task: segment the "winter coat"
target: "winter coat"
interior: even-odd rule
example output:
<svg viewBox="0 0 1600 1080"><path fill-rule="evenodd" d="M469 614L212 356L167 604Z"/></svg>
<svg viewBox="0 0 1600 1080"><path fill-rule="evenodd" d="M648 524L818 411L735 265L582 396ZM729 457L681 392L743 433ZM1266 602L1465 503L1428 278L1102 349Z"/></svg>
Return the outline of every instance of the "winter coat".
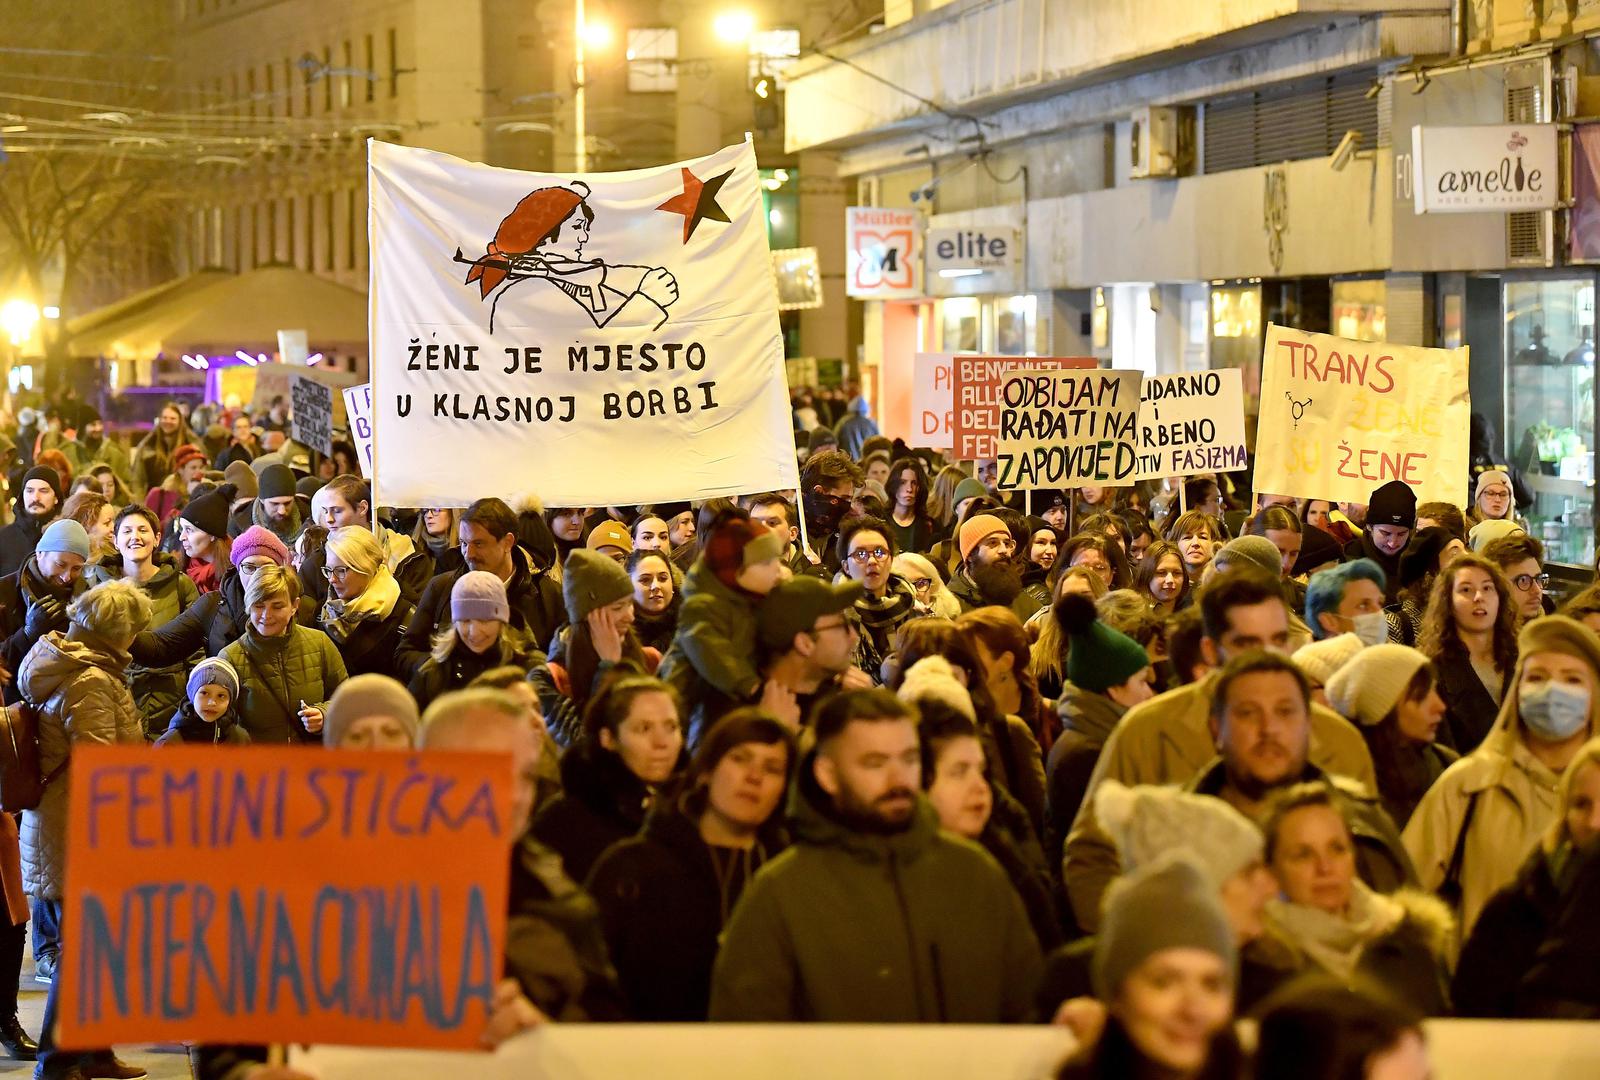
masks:
<svg viewBox="0 0 1600 1080"><path fill-rule="evenodd" d="M250 739L240 721L237 709L231 706L215 723L204 720L195 711L191 701L186 699L173 714L163 734L155 740L155 745L210 744L249 745Z"/></svg>
<svg viewBox="0 0 1600 1080"><path fill-rule="evenodd" d="M1529 1015L1518 984L1535 967L1535 961L1561 911L1562 893L1555 870L1555 863L1570 871L1572 854L1569 848L1550 856L1537 846L1525 861L1515 880L1494 894L1483 907L1472 930L1462 946L1452 984L1452 1002L1457 1016L1502 1019L1511 1019Z"/></svg>
<svg viewBox="0 0 1600 1080"><path fill-rule="evenodd" d="M24 659L16 677L25 698L36 706L41 775L48 781L39 808L22 812L21 847L24 884L28 895L36 899L62 900L66 860L69 772L68 766L73 746L80 743L115 744L143 744L144 731L132 697L122 679L130 658L127 654L88 637L74 637L53 632L43 637Z"/></svg>
<svg viewBox="0 0 1600 1080"><path fill-rule="evenodd" d="M643 826L652 801L652 791L629 770L618 755L586 741L564 755L561 761L562 796L540 810L533 823L531 835L560 854L567 872L577 881L586 881L594 866L610 845L637 835Z"/></svg>
<svg viewBox="0 0 1600 1080"><path fill-rule="evenodd" d="M1402 578L1399 556L1390 556L1378 550L1372 541L1370 531L1364 529L1346 544L1343 550L1344 561L1349 562L1364 558L1373 561L1383 570L1387 584L1385 599L1386 605L1394 604L1399 598Z"/></svg>
<svg viewBox="0 0 1600 1080"><path fill-rule="evenodd" d="M633 630L642 647L653 648L661 655L665 655L676 632L682 599L680 594L675 592L672 600L666 610L656 615L647 614L636 603L634 609L635 616Z"/></svg>
<svg viewBox="0 0 1600 1080"><path fill-rule="evenodd" d="M1421 799L1402 835L1424 889L1435 892L1444 881L1470 802L1477 805L1465 836L1460 876L1461 902L1456 915L1463 938L1470 935L1481 909L1495 893L1513 881L1527 856L1558 813L1558 775L1532 755L1521 739L1522 726L1514 711L1514 695L1508 694L1506 706L1483 744L1448 768Z"/></svg>
<svg viewBox="0 0 1600 1080"><path fill-rule="evenodd" d="M955 570L948 581L948 589L960 605L962 614L987 605L976 584L963 567Z"/></svg>
<svg viewBox="0 0 1600 1080"><path fill-rule="evenodd" d="M188 500L188 493L171 486L181 482L169 476L161 485L149 491L143 504L156 515L160 524L158 535L177 516Z"/></svg>
<svg viewBox="0 0 1600 1080"><path fill-rule="evenodd" d="M869 417L870 406L863 397L857 396L850 401L847 415L834 427L839 449L846 453L854 460L860 460L862 445L867 439L880 434L878 426Z"/></svg>
<svg viewBox="0 0 1600 1080"><path fill-rule="evenodd" d="M892 513L885 521L893 535L896 547L901 552L922 553L928 551L939 537L939 533L932 521L924 515L915 516L910 526L902 526L894 520Z"/></svg>
<svg viewBox="0 0 1600 1080"><path fill-rule="evenodd" d="M223 650L221 656L232 664L242 682L238 711L243 725L252 742L273 745L320 741L320 734L306 731L298 716L301 702L321 708L325 715L328 700L346 677L344 663L332 641L322 631L291 623L286 633L273 639L260 636L252 625L247 628L242 636Z"/></svg>
<svg viewBox="0 0 1600 1080"><path fill-rule="evenodd" d="M890 573L884 597L879 599L865 593L854 602L854 611L860 620L861 642L869 648L869 665L863 669L872 673L880 669L882 661L894 653L896 633L901 626L922 613L913 587L904 577Z"/></svg>
<svg viewBox="0 0 1600 1080"><path fill-rule="evenodd" d="M1339 917L1317 909L1276 899L1267 902L1266 921L1277 937L1299 952L1309 966L1343 983L1376 987L1426 1017L1449 1016L1449 963L1454 947L1454 924L1447 906L1431 895L1404 888L1386 896L1357 882L1348 913Z"/></svg>
<svg viewBox="0 0 1600 1080"><path fill-rule="evenodd" d="M513 574L506 587L512 616L511 625L528 633L539 650L545 650L556 632L567 621L560 584L551 578L548 569L535 567L526 551L518 547L513 549ZM409 680L430 656L434 634L450 621L450 595L455 582L464 570L436 574L427 584L416 603L416 610L402 640L398 658L399 670L396 677L403 681Z"/></svg>
<svg viewBox="0 0 1600 1080"><path fill-rule="evenodd" d="M335 640L335 645L344 661L349 676L373 673L396 678L399 672L397 654L406 629L414 615L415 608L401 596L386 617L361 620L343 641Z"/></svg>
<svg viewBox="0 0 1600 1080"><path fill-rule="evenodd" d="M740 594L719 580L703 559L698 559L686 574L677 632L660 666L659 676L675 688L687 714L690 745L695 745L711 724L732 708L755 699L762 684L755 667L758 598Z"/></svg>
<svg viewBox="0 0 1600 1080"><path fill-rule="evenodd" d="M152 740L165 731L167 719L184 699L184 670L181 662L161 667L149 667L135 662L128 669L130 688L145 724L147 735ZM155 557L156 571L153 577L139 586L151 601L152 611L148 629L155 630L170 622L198 601L200 595L194 580L181 571L171 556L158 553ZM111 555L85 568L84 577L89 587L123 578L122 557Z"/></svg>
<svg viewBox="0 0 1600 1080"><path fill-rule="evenodd" d="M128 452L114 439L103 437L92 445L80 434L79 438L65 442L59 447L73 468L74 476L83 476L97 464L104 464L109 467L125 489L131 490L134 486L132 468Z"/></svg>
<svg viewBox="0 0 1600 1080"><path fill-rule="evenodd" d="M0 530L0 575L7 576L15 574L34 551L48 522L43 525L37 524L34 519L19 511L14 521Z"/></svg>
<svg viewBox="0 0 1600 1080"><path fill-rule="evenodd" d="M1378 783L1378 792L1384 808L1397 828L1404 829L1421 798L1444 771L1460 757L1454 750L1436 743L1417 743L1383 731L1376 727L1362 727L1362 733L1373 756Z"/></svg>
<svg viewBox="0 0 1600 1080"><path fill-rule="evenodd" d="M496 667L515 666L527 671L531 662L530 652L516 650L503 632L495 645L484 653L475 653L457 638L444 661L431 656L410 680L409 689L421 709L426 709L436 698L449 691L464 689L479 676Z"/></svg>
<svg viewBox="0 0 1600 1080"><path fill-rule="evenodd" d="M1026 1020L1041 966L1040 950L1019 897L1003 871L979 846L940 830L934 808L919 794L908 829L894 834L862 833L838 821L813 776L814 754L802 760L789 807L794 844L755 876L730 919L712 974L711 1021L860 1023L933 1022L981 1024Z"/></svg>
<svg viewBox="0 0 1600 1080"><path fill-rule="evenodd" d="M1461 652L1452 651L1432 658L1438 678L1437 690L1447 709L1446 723L1439 737L1463 756L1477 749L1494 725L1500 707L1476 672L1467 656Z"/></svg>
<svg viewBox="0 0 1600 1080"><path fill-rule="evenodd" d="M242 636L248 624L243 582L236 570L230 567L225 573L218 591L204 594L175 618L158 629L142 632L136 639L130 651L135 661L149 668L184 663L200 651L206 656L219 656L226 647ZM295 621L302 626L316 628L316 611L309 598L301 597Z"/></svg>
<svg viewBox="0 0 1600 1080"><path fill-rule="evenodd" d="M1042 836L1048 812L1048 797L1042 750L1026 721L1015 715L1008 715L1003 718L978 723L978 733L993 780L1015 799L1025 811L1033 839Z"/></svg>
<svg viewBox="0 0 1600 1080"><path fill-rule="evenodd" d="M1102 693L1086 691L1067 681L1063 687L1058 707L1063 729L1050 750L1046 768L1048 801L1046 829L1046 849L1054 861L1059 862L1064 841L1086 793L1090 778L1105 742L1126 710Z"/></svg>
<svg viewBox="0 0 1600 1080"><path fill-rule="evenodd" d="M68 625L64 612L65 606L88 588L82 576L71 586L60 586L40 576L35 558L30 554L16 573L0 579L0 662L11 673L18 671L24 658L42 636L29 634L26 626L27 616L36 601L45 596L53 597L62 604L63 613L54 629L65 632ZM21 701L21 691L16 679L12 680L3 686L3 700L6 706Z"/></svg>
<svg viewBox="0 0 1600 1080"><path fill-rule="evenodd" d="M1068 894L1079 925L1089 932L1099 927L1103 891L1121 871L1115 848L1098 826L1093 811L1093 792L1104 778L1113 778L1126 785L1187 783L1215 759L1215 747L1209 727L1210 707L1216 681L1215 673L1198 682L1174 689L1129 709L1104 744L1064 848L1064 871ZM1377 790L1372 760L1358 728L1331 710L1313 703L1307 762L1322 771L1352 780L1370 792Z"/></svg>
<svg viewBox="0 0 1600 1080"><path fill-rule="evenodd" d="M616 966L632 1020L688 1023L707 1019L713 967L724 925L752 875L787 844L781 825L774 821L749 852L723 848L715 852L701 837L696 821L675 808L662 807L649 816L640 835L613 844L595 865L587 884L600 910L612 962ZM725 888L720 861L732 864Z"/></svg>
<svg viewBox="0 0 1600 1080"><path fill-rule="evenodd" d="M1166 1075L1167 1071L1140 1050L1130 1037L1122 1023L1114 1015L1108 1017L1102 1033L1093 1042L1078 1048L1054 1074L1056 1080L1135 1080ZM1191 1080L1234 1080L1248 1073L1245 1054L1232 1027L1224 1026L1212 1039L1205 1062Z"/></svg>
<svg viewBox="0 0 1600 1080"><path fill-rule="evenodd" d="M611 1021L623 1019L625 1012L615 973L608 957L598 909L593 899L563 869L560 856L527 834L512 849L505 951L507 976L516 978L528 999L547 1016L556 1021Z"/></svg>

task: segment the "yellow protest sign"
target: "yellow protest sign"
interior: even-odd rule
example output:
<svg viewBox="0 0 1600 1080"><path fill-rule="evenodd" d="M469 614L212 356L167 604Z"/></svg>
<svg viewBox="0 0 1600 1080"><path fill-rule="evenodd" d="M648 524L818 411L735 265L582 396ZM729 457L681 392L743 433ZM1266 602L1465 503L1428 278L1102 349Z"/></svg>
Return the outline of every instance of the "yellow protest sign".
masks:
<svg viewBox="0 0 1600 1080"><path fill-rule="evenodd" d="M1418 500L1467 503L1469 400L1467 348L1441 349L1356 341L1269 324L1264 351L1256 448L1255 487L1260 492L1366 504L1372 491L1388 481L1401 480L1414 488Z"/></svg>

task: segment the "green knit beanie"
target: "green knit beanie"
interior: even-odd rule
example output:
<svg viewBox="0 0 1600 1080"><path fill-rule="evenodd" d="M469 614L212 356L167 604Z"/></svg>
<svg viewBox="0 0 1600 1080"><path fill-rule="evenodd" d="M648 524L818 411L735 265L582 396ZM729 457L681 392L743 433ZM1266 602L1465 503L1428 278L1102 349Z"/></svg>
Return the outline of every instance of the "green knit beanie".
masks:
<svg viewBox="0 0 1600 1080"><path fill-rule="evenodd" d="M1080 689L1102 694L1108 688L1122 684L1149 665L1150 660L1144 648L1131 638L1099 620L1093 602L1081 594L1067 593L1055 603L1054 614L1062 629L1070 638L1067 672L1068 680Z"/></svg>
<svg viewBox="0 0 1600 1080"><path fill-rule="evenodd" d="M612 558L584 548L577 548L569 553L563 571L563 592L569 620L574 625L580 624L590 612L632 595L632 583L625 570Z"/></svg>

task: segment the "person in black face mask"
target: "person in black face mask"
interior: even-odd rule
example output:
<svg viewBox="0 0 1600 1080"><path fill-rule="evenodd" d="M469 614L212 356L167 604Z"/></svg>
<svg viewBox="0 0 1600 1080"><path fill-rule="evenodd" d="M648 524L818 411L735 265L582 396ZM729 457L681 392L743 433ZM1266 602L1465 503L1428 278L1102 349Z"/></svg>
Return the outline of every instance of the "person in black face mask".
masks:
<svg viewBox="0 0 1600 1080"><path fill-rule="evenodd" d="M845 453L833 449L809 456L801 477L802 503L807 529L807 538L812 551L820 553L825 567L832 573L839 569L833 540L841 522L849 510L852 494L863 479L862 473Z"/></svg>

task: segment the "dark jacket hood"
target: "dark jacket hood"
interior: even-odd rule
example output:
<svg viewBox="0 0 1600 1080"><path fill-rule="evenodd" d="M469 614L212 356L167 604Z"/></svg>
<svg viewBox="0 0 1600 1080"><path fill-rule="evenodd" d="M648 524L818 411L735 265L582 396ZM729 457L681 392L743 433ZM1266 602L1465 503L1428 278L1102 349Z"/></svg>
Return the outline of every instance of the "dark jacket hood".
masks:
<svg viewBox="0 0 1600 1080"><path fill-rule="evenodd" d="M801 759L798 776L791 788L788 815L790 830L795 844L836 848L863 862L911 861L924 853L937 838L940 827L936 811L920 792L915 795L915 804L909 827L900 833L873 833L861 831L839 819L829 797L815 780L814 765L817 752L814 748Z"/></svg>

